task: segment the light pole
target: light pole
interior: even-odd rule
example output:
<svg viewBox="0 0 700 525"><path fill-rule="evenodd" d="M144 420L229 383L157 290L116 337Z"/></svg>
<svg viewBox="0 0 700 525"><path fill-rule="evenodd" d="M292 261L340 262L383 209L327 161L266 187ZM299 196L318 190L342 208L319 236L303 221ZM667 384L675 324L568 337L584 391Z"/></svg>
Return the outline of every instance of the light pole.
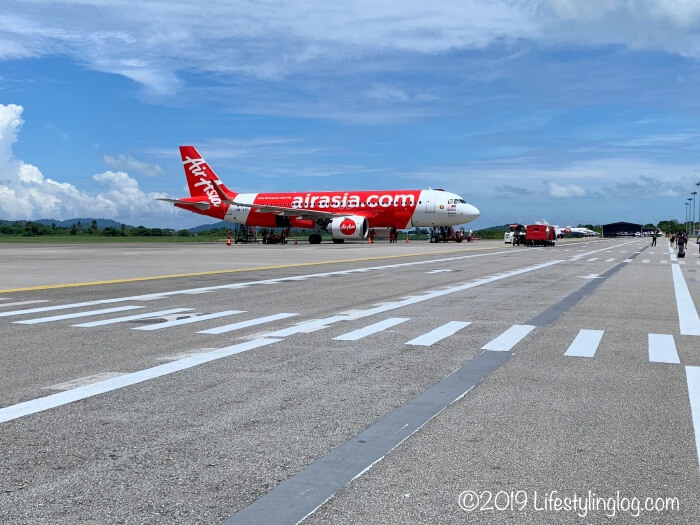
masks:
<svg viewBox="0 0 700 525"><path fill-rule="evenodd" d="M687 230L688 229L688 225L689 207L690 206L689 202L685 202L685 212L686 210L685 217L685 224L684 228Z"/></svg>
<svg viewBox="0 0 700 525"><path fill-rule="evenodd" d="M698 221L700 224L700 209L698 209ZM699 189L700 191L700 182L697 182L696 185ZM699 232L698 237L700 237L700 233ZM700 226L699 227L700 229Z"/></svg>
<svg viewBox="0 0 700 525"><path fill-rule="evenodd" d="M690 222L692 207L692 197L689 197L687 200L689 208L689 224ZM690 228L690 224L686 225L686 233L689 234Z"/></svg>
<svg viewBox="0 0 700 525"><path fill-rule="evenodd" d="M692 223L691 230L688 235L693 235L695 231L695 219L696 199L697 191L694 191L690 193L693 197L693 201L692 214L691 212L692 218Z"/></svg>

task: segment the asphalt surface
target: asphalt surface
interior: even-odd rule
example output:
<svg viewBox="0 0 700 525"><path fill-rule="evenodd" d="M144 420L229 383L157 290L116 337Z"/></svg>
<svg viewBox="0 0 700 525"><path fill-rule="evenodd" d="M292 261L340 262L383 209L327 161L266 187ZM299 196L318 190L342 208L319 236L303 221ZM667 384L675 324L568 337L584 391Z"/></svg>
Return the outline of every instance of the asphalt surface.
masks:
<svg viewBox="0 0 700 525"><path fill-rule="evenodd" d="M664 239L655 248L645 239L565 241L552 248L511 247L495 240L435 246L425 242L325 245L0 245L0 524L47 523L349 523L698 523L700 512L700 319L700 259L695 245L680 262Z"/></svg>

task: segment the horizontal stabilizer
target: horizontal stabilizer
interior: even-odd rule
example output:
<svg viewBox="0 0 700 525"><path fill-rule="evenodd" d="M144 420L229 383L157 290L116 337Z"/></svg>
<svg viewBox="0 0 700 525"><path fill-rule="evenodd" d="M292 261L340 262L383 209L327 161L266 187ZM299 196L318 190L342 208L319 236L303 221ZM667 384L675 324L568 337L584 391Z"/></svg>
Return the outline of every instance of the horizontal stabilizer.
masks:
<svg viewBox="0 0 700 525"><path fill-rule="evenodd" d="M190 206L194 207L200 210L208 210L210 207L210 202L205 200L196 201L179 199L159 198L157 200L165 201L167 202L171 202L175 204Z"/></svg>

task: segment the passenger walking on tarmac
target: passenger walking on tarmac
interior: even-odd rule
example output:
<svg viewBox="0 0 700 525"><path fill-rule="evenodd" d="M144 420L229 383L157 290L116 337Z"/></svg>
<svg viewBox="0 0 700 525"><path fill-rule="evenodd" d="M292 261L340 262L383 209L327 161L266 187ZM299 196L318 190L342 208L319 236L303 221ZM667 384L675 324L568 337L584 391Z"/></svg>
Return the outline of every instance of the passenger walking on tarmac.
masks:
<svg viewBox="0 0 700 525"><path fill-rule="evenodd" d="M262 242L263 244L267 244L267 242L268 232L266 228L263 228L261 233L262 237Z"/></svg>
<svg viewBox="0 0 700 525"><path fill-rule="evenodd" d="M652 242L651 246L653 247L657 245L658 230L655 229L652 234Z"/></svg>
<svg viewBox="0 0 700 525"><path fill-rule="evenodd" d="M686 233L683 230L677 237L678 256L681 257L685 257L685 247L687 243Z"/></svg>

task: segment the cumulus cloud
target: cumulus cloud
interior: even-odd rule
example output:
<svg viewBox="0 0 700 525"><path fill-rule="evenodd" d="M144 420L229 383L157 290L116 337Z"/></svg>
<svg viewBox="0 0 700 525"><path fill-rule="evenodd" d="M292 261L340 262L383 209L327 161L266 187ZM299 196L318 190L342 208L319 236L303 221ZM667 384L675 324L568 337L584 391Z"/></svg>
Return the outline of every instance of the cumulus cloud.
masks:
<svg viewBox="0 0 700 525"><path fill-rule="evenodd" d="M109 171L91 176L94 180L104 187L104 191L94 194L83 191L72 184L60 182L44 176L39 168L15 157L12 147L17 141L23 121L21 117L23 109L21 105L0 105L0 218L7 220L27 220L45 218L61 220L78 217L109 218L127 223L146 221L152 222L173 213L175 209L153 199L167 195L156 193L145 193L139 187L138 181L122 171L116 172Z"/></svg>

